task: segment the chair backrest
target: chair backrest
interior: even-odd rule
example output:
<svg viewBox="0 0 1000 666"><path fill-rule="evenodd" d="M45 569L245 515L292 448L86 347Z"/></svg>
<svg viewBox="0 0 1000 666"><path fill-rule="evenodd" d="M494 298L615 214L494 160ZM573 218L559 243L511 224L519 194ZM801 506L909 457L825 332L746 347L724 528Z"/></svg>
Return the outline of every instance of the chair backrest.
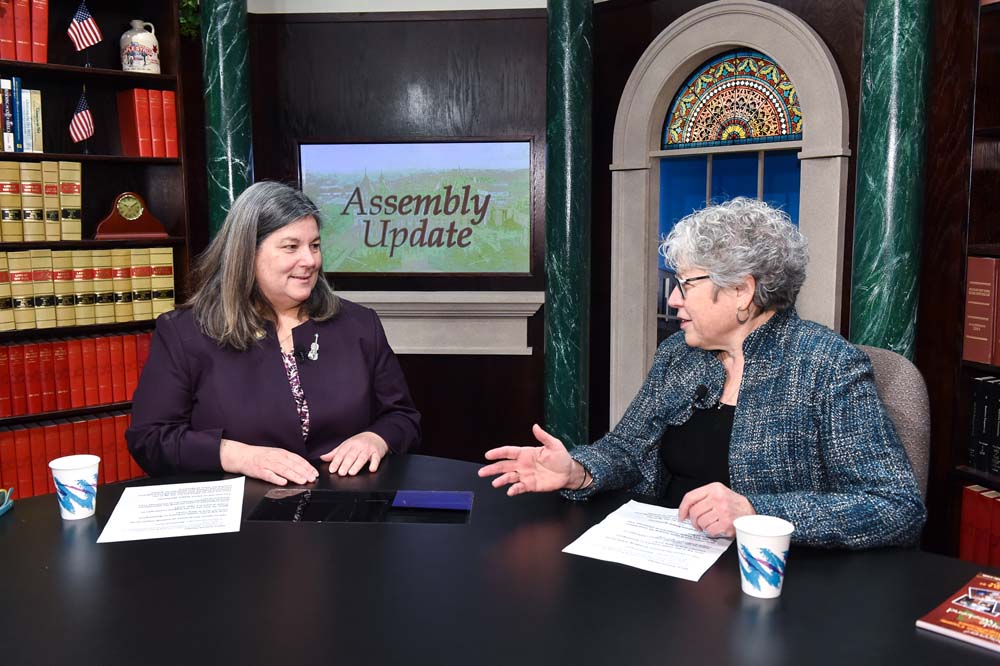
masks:
<svg viewBox="0 0 1000 666"><path fill-rule="evenodd" d="M929 400L925 382L918 369L906 358L892 351L874 347L858 345L869 357L873 365L877 391L907 453L922 495L926 498L929 461L930 422Z"/></svg>

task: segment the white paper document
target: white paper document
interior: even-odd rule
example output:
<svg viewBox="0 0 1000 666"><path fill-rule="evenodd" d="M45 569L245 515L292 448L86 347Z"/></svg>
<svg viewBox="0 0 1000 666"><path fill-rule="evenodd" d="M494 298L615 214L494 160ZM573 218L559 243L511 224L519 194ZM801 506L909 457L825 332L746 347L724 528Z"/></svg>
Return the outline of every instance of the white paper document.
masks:
<svg viewBox="0 0 1000 666"><path fill-rule="evenodd" d="M245 477L219 481L126 488L97 542L102 543L236 532L240 530Z"/></svg>
<svg viewBox="0 0 1000 666"><path fill-rule="evenodd" d="M708 537L689 523L678 520L678 511L638 502L632 500L620 507L565 548L562 552L619 563L660 574L696 581L708 570L732 543L732 539Z"/></svg>

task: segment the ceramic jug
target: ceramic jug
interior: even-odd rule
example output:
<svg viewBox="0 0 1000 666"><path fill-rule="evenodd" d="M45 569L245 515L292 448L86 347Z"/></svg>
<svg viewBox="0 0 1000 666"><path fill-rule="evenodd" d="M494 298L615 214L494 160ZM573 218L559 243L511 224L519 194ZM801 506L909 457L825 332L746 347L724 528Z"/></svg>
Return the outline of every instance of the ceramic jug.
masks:
<svg viewBox="0 0 1000 666"><path fill-rule="evenodd" d="M160 74L160 68L158 44L153 24L139 20L130 20L131 29L122 34L120 41L120 50L123 71L127 71Z"/></svg>

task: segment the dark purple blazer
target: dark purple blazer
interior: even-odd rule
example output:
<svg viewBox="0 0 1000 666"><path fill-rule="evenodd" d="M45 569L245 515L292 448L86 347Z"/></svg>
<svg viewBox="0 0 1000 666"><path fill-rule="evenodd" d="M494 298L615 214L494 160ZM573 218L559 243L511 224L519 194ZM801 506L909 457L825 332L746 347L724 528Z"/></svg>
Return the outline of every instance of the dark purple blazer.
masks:
<svg viewBox="0 0 1000 666"><path fill-rule="evenodd" d="M282 447L313 461L358 432L371 431L381 436L394 454L409 451L420 443L420 417L411 400L404 377L375 311L343 299L340 314L326 322L307 321L293 329L294 348L305 353L318 333L319 357L313 362L300 353L298 365L302 388L310 413L310 435L303 441L299 417L272 325L260 343L244 352L222 347L199 330L191 309L180 309L161 315L157 320L149 355L133 399L132 423L126 434L129 450L143 469L152 475L220 470L219 444L223 437L249 444Z"/></svg>

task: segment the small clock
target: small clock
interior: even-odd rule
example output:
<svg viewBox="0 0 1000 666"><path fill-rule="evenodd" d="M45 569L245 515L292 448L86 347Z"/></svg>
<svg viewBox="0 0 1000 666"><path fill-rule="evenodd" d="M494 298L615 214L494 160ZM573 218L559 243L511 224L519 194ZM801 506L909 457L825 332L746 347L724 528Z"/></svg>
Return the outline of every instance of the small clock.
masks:
<svg viewBox="0 0 1000 666"><path fill-rule="evenodd" d="M150 212L146 203L140 195L134 192L123 192L117 196L107 217L99 223L95 237L97 239L161 238L168 237L161 223Z"/></svg>
<svg viewBox="0 0 1000 666"><path fill-rule="evenodd" d="M118 197L114 205L118 211L126 220L133 221L139 218L142 214L145 208L141 199L136 195L132 193L124 193Z"/></svg>

